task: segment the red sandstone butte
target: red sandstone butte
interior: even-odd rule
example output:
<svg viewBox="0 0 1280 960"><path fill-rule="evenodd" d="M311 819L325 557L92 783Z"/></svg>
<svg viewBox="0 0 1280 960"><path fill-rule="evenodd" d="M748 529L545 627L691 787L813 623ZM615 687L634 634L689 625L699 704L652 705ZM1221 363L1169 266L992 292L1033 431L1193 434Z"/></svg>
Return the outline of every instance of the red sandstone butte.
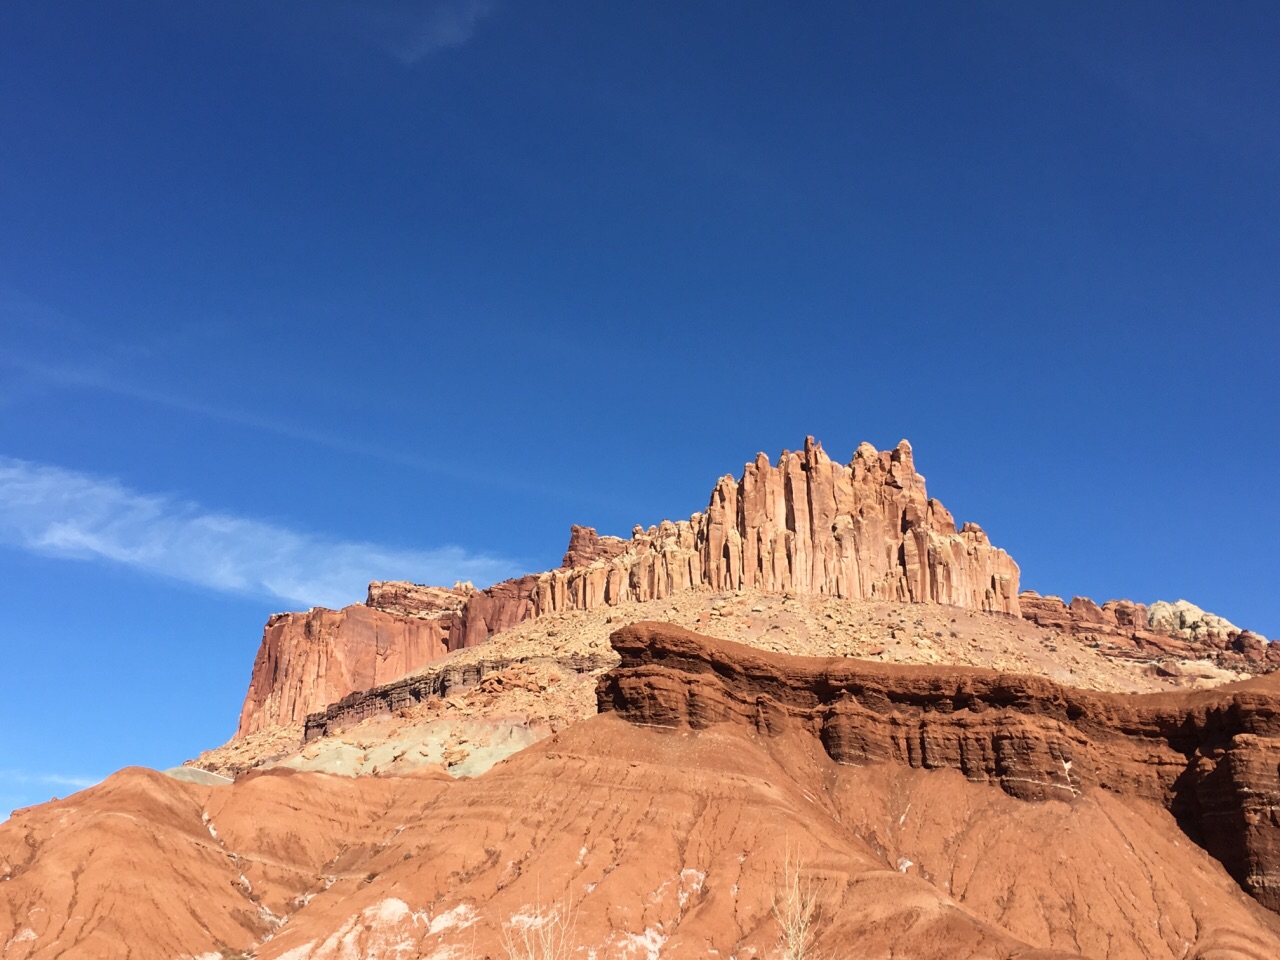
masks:
<svg viewBox="0 0 1280 960"><path fill-rule="evenodd" d="M547 614L663 598L689 589L789 591L842 598L941 603L993 613L1019 615L1019 569L1008 554L992 545L981 528L969 522L959 529L943 504L929 498L906 440L889 452L861 443L848 465L833 462L811 436L799 452L784 451L775 465L761 452L737 480L725 475L717 482L705 511L681 520L633 530L630 540L598 535L594 529L574 526L562 567L474 591L461 584L451 591L399 583L371 585L368 605L283 615L268 622L241 716L237 736L275 725L301 724L306 716L352 692L397 679L449 651L472 646L527 619Z"/></svg>
<svg viewBox="0 0 1280 960"><path fill-rule="evenodd" d="M301 724L307 715L351 693L394 681L453 650L475 645L531 616L530 595L536 578L526 577L477 591L467 586L456 586L457 602L444 600L442 588L403 589L417 585L371 583L369 605L352 605L337 611L317 607L305 613L277 614L268 620L253 669L249 688L241 713L237 737L272 726ZM372 606L372 602L387 601L394 612Z"/></svg>

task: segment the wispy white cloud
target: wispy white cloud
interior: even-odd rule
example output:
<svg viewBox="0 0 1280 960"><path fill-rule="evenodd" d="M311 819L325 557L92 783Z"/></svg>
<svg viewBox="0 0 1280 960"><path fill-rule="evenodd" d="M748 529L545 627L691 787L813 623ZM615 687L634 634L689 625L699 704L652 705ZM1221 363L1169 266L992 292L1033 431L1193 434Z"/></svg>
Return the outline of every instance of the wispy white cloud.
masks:
<svg viewBox="0 0 1280 960"><path fill-rule="evenodd" d="M461 46L471 39L481 21L492 13L493 5L487 0L461 0L461 2L445 2L432 4L415 27L406 34L398 55L407 63L414 63L438 51Z"/></svg>
<svg viewBox="0 0 1280 960"><path fill-rule="evenodd" d="M475 34L481 22L495 11L495 4L490 0L383 0L373 3L363 2L346 4L348 16L356 22L364 24L364 29L371 32L374 40L406 65L413 65L440 51L465 45Z"/></svg>
<svg viewBox="0 0 1280 960"><path fill-rule="evenodd" d="M474 554L453 545L427 550L407 550L361 542L333 540L246 517L209 511L190 501L134 491L114 480L22 460L0 457L0 543L46 555L109 561L216 590L271 595L297 605L337 607L360 598L369 579L411 579L420 582L450 583L459 578L487 583L516 573L513 563L500 558Z"/></svg>
<svg viewBox="0 0 1280 960"><path fill-rule="evenodd" d="M607 505L610 501L587 489L574 489L562 482L553 485L540 483L528 476L513 474L505 463L494 461L486 463L482 457L429 457L417 452L382 446L297 424L279 418L212 404L141 386L124 377L114 376L95 362L46 362L11 353L0 347L0 377L0 408L5 404L4 386L26 376L46 387L88 390L136 400L189 414L330 449L352 457L375 460L467 483L506 491L519 496L534 496L575 504Z"/></svg>

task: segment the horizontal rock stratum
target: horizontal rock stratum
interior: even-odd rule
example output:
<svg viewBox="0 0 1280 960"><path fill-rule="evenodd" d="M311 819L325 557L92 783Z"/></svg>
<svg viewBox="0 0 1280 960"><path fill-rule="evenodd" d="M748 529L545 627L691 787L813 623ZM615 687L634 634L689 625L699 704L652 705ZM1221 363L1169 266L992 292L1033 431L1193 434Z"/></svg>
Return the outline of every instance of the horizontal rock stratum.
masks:
<svg viewBox="0 0 1280 960"><path fill-rule="evenodd" d="M610 639L622 662L599 681L600 712L614 711L634 724L699 730L730 722L767 737L797 725L811 733L836 763L854 765L897 764L914 768L959 770L968 781L995 785L1013 797L1026 801L1073 800L1092 788L1165 806L1187 836L1219 860L1242 887L1269 910L1280 909L1280 673L1200 691L1150 694L1109 694L1068 688L1047 679L976 668L894 665L839 658L806 658L773 653L692 633L669 624L641 622L616 631Z"/></svg>
<svg viewBox="0 0 1280 960"><path fill-rule="evenodd" d="M810 436L799 452L784 451L775 465L763 453L746 465L739 480L726 475L717 482L706 510L683 520L633 530L631 539L598 536L591 528L575 527L561 568L506 581L481 591L462 583L451 589L374 582L367 603L335 611L321 609L273 617L266 628L240 718L238 737L271 726L301 724L306 716L351 693L392 681L451 651L472 646L527 619L553 613L663 598L690 589L790 591L844 598L943 603L993 613L1019 615L1019 570L1010 555L993 546L977 524L957 525L945 506L929 497L906 440L889 452L860 444L848 465L834 462Z"/></svg>
<svg viewBox="0 0 1280 960"><path fill-rule="evenodd" d="M940 665L918 668L767 653L659 624L641 623L612 634L621 662L597 687L604 711L533 744L478 777L455 780L438 770L351 778L279 770L247 774L226 787L183 782L133 767L67 799L17 812L0 830L0 951L6 960L163 960L252 956L260 960L410 960L506 956L511 937L558 914L573 917L562 956L611 960L776 957L780 954L778 911L789 868L817 902L813 956L972 960L1212 960L1273 960L1280 955L1280 917L1261 906L1275 891L1277 678L1269 677L1190 694L1104 696L1034 678Z"/></svg>

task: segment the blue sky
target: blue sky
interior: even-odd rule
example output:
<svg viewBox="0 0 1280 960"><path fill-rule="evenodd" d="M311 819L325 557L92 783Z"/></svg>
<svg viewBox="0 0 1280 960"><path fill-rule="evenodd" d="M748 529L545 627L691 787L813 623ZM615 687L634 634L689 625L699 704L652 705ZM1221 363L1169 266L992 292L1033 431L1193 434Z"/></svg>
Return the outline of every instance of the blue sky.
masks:
<svg viewBox="0 0 1280 960"><path fill-rule="evenodd" d="M1016 556L1027 587L1072 596L1187 599L1273 637L1280 634L1274 543L1280 542L1276 373L1280 292L1280 11L1273 3L810 3L518 3L513 0L104 3L47 1L0 5L0 646L8 680L0 705L0 810L62 794L128 763L168 767L231 735L265 617L275 610L357 601L370 577L483 582L556 564L573 521L614 533L702 508L716 477L817 434L834 456L910 438L933 494Z"/></svg>

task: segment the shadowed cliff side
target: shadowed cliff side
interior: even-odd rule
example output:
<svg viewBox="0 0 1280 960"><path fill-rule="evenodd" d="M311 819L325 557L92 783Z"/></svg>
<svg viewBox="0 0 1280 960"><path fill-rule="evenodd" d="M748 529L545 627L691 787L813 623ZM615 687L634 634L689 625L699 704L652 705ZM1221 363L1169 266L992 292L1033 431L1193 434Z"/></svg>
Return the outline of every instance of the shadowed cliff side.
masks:
<svg viewBox="0 0 1280 960"><path fill-rule="evenodd" d="M994 783L1012 796L1026 801L1073 800L1090 787L1158 803L1170 811L1188 836L1219 860L1247 892L1272 911L1280 910L1280 676L1272 675L1196 692L1123 695L1076 690L1042 678L972 668L890 665L838 658L805 658L770 653L658 623L638 623L615 632L610 639L622 663L599 681L600 711L612 711L637 724L704 729L721 722L745 726L764 736L801 722L837 763L856 765L891 763L926 769L954 768L971 781Z"/></svg>

